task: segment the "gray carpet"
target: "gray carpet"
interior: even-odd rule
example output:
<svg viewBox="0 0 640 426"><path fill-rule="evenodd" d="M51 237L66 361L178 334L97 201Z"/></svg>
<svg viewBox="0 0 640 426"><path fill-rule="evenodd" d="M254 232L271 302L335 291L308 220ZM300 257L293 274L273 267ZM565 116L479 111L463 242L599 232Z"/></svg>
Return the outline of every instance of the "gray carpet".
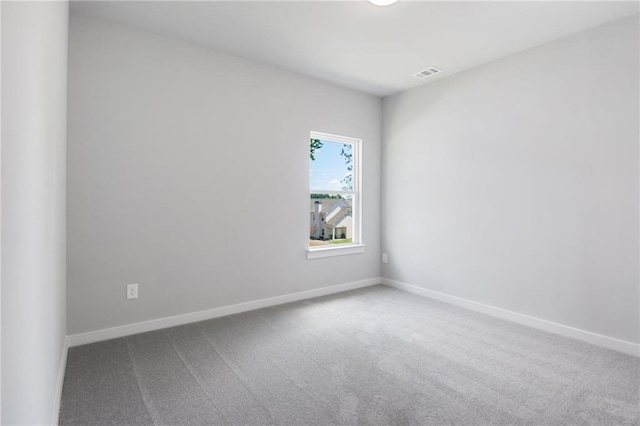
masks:
<svg viewBox="0 0 640 426"><path fill-rule="evenodd" d="M383 286L368 288L70 349L64 385L60 418L61 425L151 425L260 425L264 424L303 425L360 424L382 425L519 424L562 425L585 424L640 424L639 405L640 359L513 324Z"/></svg>

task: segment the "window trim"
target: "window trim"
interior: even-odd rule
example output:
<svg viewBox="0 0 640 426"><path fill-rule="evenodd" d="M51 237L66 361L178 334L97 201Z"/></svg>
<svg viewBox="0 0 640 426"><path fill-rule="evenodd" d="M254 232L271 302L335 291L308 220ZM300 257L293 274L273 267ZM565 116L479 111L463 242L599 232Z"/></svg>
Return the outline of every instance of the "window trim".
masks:
<svg viewBox="0 0 640 426"><path fill-rule="evenodd" d="M364 244L346 244L336 247L308 247L307 252L307 259L313 259L347 255L364 253L366 245Z"/></svg>
<svg viewBox="0 0 640 426"><path fill-rule="evenodd" d="M338 135L315 131L311 131L309 136L313 139L320 139L328 142L347 143L353 145L353 191L340 191L319 189L322 193L335 194L353 194L354 199L353 204L354 217L353 218L354 227L352 243L332 246L323 246L315 247L307 246L307 259L312 259L354 254L363 253L366 245L363 243L362 232L362 140L358 138ZM309 182L309 195L314 192Z"/></svg>

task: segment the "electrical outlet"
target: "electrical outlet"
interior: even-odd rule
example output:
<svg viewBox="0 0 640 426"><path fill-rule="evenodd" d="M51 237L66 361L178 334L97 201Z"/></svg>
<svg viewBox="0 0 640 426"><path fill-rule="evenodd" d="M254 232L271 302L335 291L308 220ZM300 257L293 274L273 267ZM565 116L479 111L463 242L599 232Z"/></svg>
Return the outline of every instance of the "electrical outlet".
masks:
<svg viewBox="0 0 640 426"><path fill-rule="evenodd" d="M388 263L388 257L387 253L382 253L382 263Z"/></svg>
<svg viewBox="0 0 640 426"><path fill-rule="evenodd" d="M127 285L127 299L133 299L138 298L138 284L131 284Z"/></svg>

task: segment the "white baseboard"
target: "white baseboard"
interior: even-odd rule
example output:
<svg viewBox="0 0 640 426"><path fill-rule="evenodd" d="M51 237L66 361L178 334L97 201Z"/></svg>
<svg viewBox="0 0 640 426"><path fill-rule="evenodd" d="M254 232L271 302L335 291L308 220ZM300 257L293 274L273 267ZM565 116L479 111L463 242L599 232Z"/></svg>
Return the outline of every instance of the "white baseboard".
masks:
<svg viewBox="0 0 640 426"><path fill-rule="evenodd" d="M70 347L151 331L220 317L258 309L346 291L379 284L382 282L380 276L359 281L304 291L227 306L201 311L126 325L68 336Z"/></svg>
<svg viewBox="0 0 640 426"><path fill-rule="evenodd" d="M61 404L62 392L67 362L67 358L70 340L69 336L65 336L60 360L54 400L54 408L52 416L52 420L51 424L57 426L59 422L59 415Z"/></svg>
<svg viewBox="0 0 640 426"><path fill-rule="evenodd" d="M598 346L635 356L640 358L640 345L638 344L575 328L530 316L446 294L381 277L381 283L402 290L454 305L462 307L495 317L558 335L583 341Z"/></svg>

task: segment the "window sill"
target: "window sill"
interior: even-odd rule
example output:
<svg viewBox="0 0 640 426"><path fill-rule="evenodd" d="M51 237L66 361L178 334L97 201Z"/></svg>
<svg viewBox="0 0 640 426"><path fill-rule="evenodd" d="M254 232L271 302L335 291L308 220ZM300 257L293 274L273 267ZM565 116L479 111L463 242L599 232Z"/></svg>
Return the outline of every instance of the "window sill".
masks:
<svg viewBox="0 0 640 426"><path fill-rule="evenodd" d="M323 247L307 248L307 259L313 259L329 257L364 253L365 244L352 244L347 246L333 247Z"/></svg>

